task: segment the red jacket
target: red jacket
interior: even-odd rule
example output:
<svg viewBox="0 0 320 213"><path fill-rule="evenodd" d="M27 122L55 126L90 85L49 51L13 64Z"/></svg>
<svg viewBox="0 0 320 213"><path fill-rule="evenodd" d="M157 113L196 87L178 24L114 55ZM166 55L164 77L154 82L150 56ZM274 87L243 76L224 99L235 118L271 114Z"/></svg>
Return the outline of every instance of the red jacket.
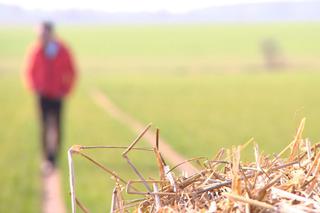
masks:
<svg viewBox="0 0 320 213"><path fill-rule="evenodd" d="M75 73L76 73L73 62L72 57L67 47L61 42L57 40L58 47L58 51L56 55L53 59L48 58L45 54L44 47L39 43L34 46L28 58L27 65L26 74L26 78L27 84L32 90L38 94L49 98L56 99L61 99L69 93L73 86L75 78Z"/></svg>

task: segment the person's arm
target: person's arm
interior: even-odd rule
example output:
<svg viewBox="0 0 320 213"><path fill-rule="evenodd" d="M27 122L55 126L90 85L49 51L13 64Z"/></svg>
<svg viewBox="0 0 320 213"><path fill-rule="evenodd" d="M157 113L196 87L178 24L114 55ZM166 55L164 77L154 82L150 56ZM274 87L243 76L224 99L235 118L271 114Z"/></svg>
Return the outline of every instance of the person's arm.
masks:
<svg viewBox="0 0 320 213"><path fill-rule="evenodd" d="M31 48L33 49L30 49L27 55L26 62L23 74L23 82L26 88L31 89L29 90L35 91L36 89L35 79L36 77L36 52L35 48Z"/></svg>

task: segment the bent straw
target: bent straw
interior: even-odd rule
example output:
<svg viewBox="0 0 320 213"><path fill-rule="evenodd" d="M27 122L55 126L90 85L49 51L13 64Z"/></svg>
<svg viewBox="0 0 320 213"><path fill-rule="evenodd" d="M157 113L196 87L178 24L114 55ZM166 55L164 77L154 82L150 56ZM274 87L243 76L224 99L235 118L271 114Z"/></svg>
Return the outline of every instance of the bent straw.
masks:
<svg viewBox="0 0 320 213"><path fill-rule="evenodd" d="M75 193L74 172L74 168L72 156L73 151L73 147L70 147L68 151L68 157L69 175L69 181L71 197L71 207L72 213L76 213L76 202Z"/></svg>
<svg viewBox="0 0 320 213"><path fill-rule="evenodd" d="M133 147L143 136L148 130L151 126L152 124L153 123L149 123L146 127L140 134L129 146L122 154L122 156L125 156Z"/></svg>
<svg viewBox="0 0 320 213"><path fill-rule="evenodd" d="M275 211L277 209L271 205L267 203L255 200L248 198L243 197L238 195L227 193L223 194L228 198L232 200L241 202L251 204L249 205L253 205L261 208L273 210Z"/></svg>

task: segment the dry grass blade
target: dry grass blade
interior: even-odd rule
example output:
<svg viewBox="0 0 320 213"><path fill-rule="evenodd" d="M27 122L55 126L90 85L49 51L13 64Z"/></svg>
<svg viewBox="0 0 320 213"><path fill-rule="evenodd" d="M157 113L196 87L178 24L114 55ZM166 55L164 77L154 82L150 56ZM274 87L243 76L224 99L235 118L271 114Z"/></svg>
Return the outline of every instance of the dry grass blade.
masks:
<svg viewBox="0 0 320 213"><path fill-rule="evenodd" d="M90 213L88 209L76 198L75 198L77 206L79 206L80 209L85 213Z"/></svg>
<svg viewBox="0 0 320 213"><path fill-rule="evenodd" d="M69 182L71 198L71 209L72 213L76 213L76 208L75 185L75 180L74 167L72 155L74 152L74 147L70 147L68 151L68 157L69 175Z"/></svg>
<svg viewBox="0 0 320 213"><path fill-rule="evenodd" d="M241 185L240 180L241 182L240 175L240 147L239 147L232 149L232 186L231 184L232 192L235 194L241 194Z"/></svg>
<svg viewBox="0 0 320 213"><path fill-rule="evenodd" d="M153 191L152 190L148 184L147 183L145 179L142 175L129 159L127 156L124 156L124 157L127 161L130 166L133 170L138 176L142 181L144 185L149 192Z"/></svg>
<svg viewBox="0 0 320 213"><path fill-rule="evenodd" d="M109 169L89 156L88 155L81 152L79 152L79 154L91 162L98 167L104 171L108 173L117 179L119 179L122 183L126 184L128 182L122 178L117 174L113 171Z"/></svg>
<svg viewBox="0 0 320 213"><path fill-rule="evenodd" d="M156 148L154 148L154 152L156 157L158 169L159 171L160 180L165 180L165 175L164 168L166 165L158 149Z"/></svg>
<svg viewBox="0 0 320 213"><path fill-rule="evenodd" d="M266 209L274 210L274 211L276 210L272 205L259 201L243 197L242 197L238 195L225 193L224 195L228 198L232 200L241 202L250 204L251 205Z"/></svg>
<svg viewBox="0 0 320 213"><path fill-rule="evenodd" d="M135 145L143 136L148 130L150 128L152 124L151 123L146 126L146 127L140 134L128 147L122 154L122 156L125 156Z"/></svg>
<svg viewBox="0 0 320 213"><path fill-rule="evenodd" d="M110 213L114 213L117 208L117 190L115 186L112 194L111 204Z"/></svg>
<svg viewBox="0 0 320 213"><path fill-rule="evenodd" d="M153 187L154 191L153 190L154 194L155 206L155 211L158 212L161 207L161 203L159 195L157 194L159 191L158 187L156 183L153 183Z"/></svg>
<svg viewBox="0 0 320 213"><path fill-rule="evenodd" d="M168 172L170 172L174 170L178 167L186 163L202 159L207 159L204 157L197 157L193 158L186 160L182 162L181 162L170 169Z"/></svg>
<svg viewBox="0 0 320 213"><path fill-rule="evenodd" d="M301 121L296 134L293 142L293 147L290 155L288 160L289 162L294 160L294 159L298 154L299 148L301 141L302 135L303 129L304 131L305 121L307 119L303 118L302 121Z"/></svg>

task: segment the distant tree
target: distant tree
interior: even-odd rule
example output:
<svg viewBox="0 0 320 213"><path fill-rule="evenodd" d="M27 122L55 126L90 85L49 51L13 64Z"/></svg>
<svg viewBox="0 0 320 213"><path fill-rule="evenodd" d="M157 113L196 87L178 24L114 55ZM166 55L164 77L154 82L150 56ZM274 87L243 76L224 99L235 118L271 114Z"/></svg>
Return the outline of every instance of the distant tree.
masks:
<svg viewBox="0 0 320 213"><path fill-rule="evenodd" d="M280 48L278 43L275 39L271 38L266 38L266 39L262 41L261 47L264 60L264 63L267 69L276 69L281 67L284 65L283 58L282 59Z"/></svg>

